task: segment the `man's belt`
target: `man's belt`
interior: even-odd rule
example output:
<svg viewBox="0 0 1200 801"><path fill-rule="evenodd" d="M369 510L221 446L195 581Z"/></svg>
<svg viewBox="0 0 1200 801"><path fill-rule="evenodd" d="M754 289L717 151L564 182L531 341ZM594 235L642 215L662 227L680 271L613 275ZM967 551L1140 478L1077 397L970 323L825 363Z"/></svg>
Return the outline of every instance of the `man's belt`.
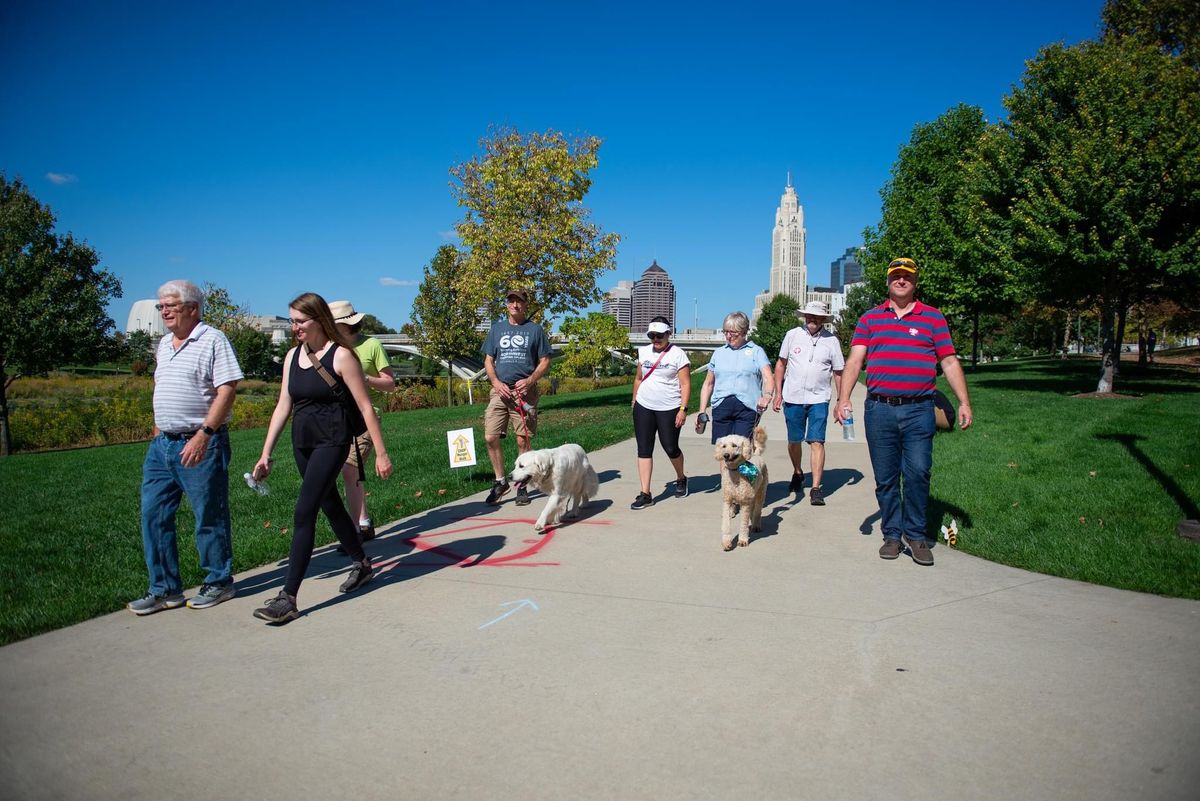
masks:
<svg viewBox="0 0 1200 801"><path fill-rule="evenodd" d="M160 433L170 441L187 441L198 433L200 429L183 432L170 432L164 431ZM214 434L227 430L227 426L223 425L214 431Z"/></svg>
<svg viewBox="0 0 1200 801"><path fill-rule="evenodd" d="M934 399L932 395L899 396L895 395L886 395L874 393L869 393L868 398L888 405L895 406L924 402L930 402Z"/></svg>

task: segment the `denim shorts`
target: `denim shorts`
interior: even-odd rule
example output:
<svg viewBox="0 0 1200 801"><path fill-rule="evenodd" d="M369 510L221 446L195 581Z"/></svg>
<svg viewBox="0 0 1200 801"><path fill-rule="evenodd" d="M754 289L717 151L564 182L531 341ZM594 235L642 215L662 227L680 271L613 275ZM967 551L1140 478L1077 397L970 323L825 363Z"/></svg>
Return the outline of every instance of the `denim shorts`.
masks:
<svg viewBox="0 0 1200 801"><path fill-rule="evenodd" d="M825 442L829 406L828 402L812 404L796 404L784 402L783 409L790 443L807 442Z"/></svg>

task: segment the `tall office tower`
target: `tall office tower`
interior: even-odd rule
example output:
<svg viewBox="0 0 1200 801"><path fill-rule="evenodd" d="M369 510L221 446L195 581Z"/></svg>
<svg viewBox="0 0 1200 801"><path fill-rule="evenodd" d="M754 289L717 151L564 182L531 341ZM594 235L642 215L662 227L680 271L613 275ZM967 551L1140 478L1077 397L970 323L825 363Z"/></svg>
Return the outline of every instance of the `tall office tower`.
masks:
<svg viewBox="0 0 1200 801"><path fill-rule="evenodd" d="M617 286L605 293L602 303L602 311L613 316L621 327L630 330L632 323L632 297L635 281L619 281Z"/></svg>
<svg viewBox="0 0 1200 801"><path fill-rule="evenodd" d="M802 306L806 303L806 265L805 261L806 239L803 211L791 182L789 172L786 187L775 216L775 224L772 235L772 256L769 287L767 291L756 296L753 320L756 324L764 305L777 295L784 294L791 296Z"/></svg>
<svg viewBox="0 0 1200 801"><path fill-rule="evenodd" d="M830 286L833 291L840 292L844 290L845 285L862 281L863 270L862 266L856 258L861 247L848 247L843 255L831 263L830 280Z"/></svg>
<svg viewBox="0 0 1200 801"><path fill-rule="evenodd" d="M634 282L632 293L631 332L644 332L654 316L664 316L669 320L673 331L677 329L676 310L676 292L672 281L664 269L658 266L656 260L645 271L640 279Z"/></svg>

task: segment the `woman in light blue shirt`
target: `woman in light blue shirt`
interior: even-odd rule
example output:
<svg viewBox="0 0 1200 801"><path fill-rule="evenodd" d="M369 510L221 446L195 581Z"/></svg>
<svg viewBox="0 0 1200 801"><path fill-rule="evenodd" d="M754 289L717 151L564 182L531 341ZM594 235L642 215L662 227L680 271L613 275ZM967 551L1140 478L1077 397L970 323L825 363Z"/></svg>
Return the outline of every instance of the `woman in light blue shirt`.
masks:
<svg viewBox="0 0 1200 801"><path fill-rule="evenodd" d="M737 311L726 316L723 327L726 344L714 352L708 366L708 374L701 390L700 410L710 414L712 422L712 442L727 434L737 434L750 438L757 420L772 401L774 381L769 359L761 347L747 339L749 320L744 313Z"/></svg>

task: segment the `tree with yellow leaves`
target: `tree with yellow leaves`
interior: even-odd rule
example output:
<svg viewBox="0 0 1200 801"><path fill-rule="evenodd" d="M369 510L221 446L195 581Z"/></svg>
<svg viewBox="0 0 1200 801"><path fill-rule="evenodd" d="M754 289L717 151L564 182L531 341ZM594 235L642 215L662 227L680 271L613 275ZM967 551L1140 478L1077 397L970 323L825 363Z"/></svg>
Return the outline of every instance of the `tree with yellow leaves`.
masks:
<svg viewBox="0 0 1200 801"><path fill-rule="evenodd" d="M483 153L451 169L453 195L467 214L455 227L467 256L459 281L460 294L475 308L484 308L490 317L500 317L506 288L523 285L533 290L530 318L537 322L582 308L601 299L596 277L614 268L618 234L601 232L582 202L591 186L590 172L598 165L599 137L581 136L571 141L556 131L526 134L510 129L497 129L479 142Z"/></svg>

